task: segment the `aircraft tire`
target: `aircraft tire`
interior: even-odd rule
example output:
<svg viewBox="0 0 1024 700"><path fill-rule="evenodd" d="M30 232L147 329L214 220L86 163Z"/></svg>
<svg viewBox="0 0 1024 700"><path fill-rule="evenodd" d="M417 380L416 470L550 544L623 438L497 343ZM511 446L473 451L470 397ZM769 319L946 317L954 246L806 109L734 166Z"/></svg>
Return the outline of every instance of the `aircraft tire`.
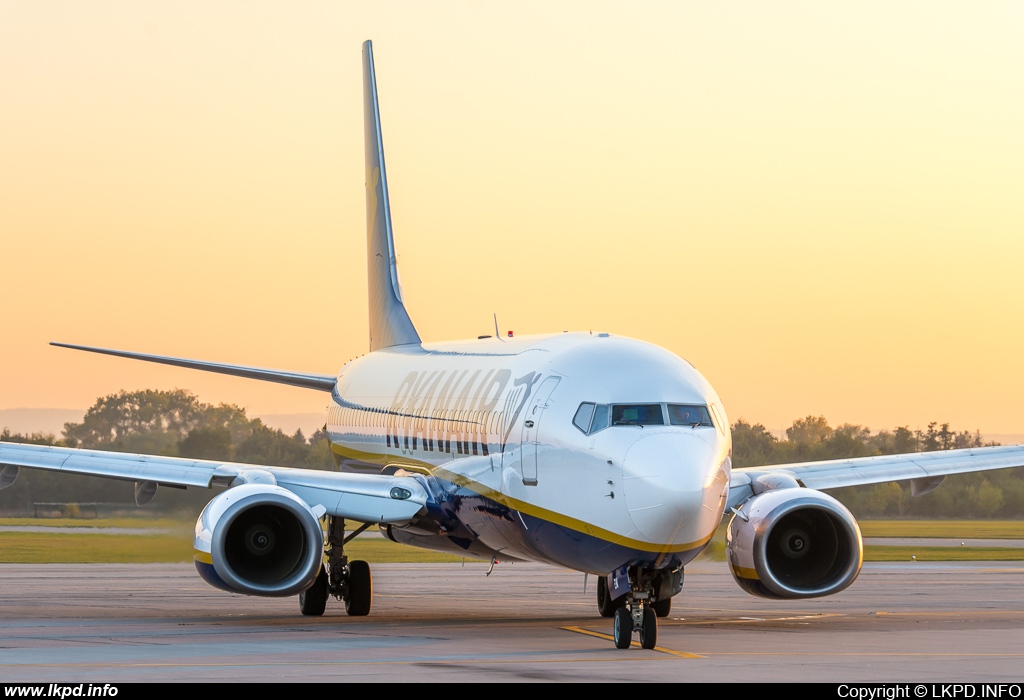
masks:
<svg viewBox="0 0 1024 700"><path fill-rule="evenodd" d="M640 644L643 649L654 649L657 642L657 614L652 606L644 606L643 615L643 624L640 631Z"/></svg>
<svg viewBox="0 0 1024 700"><path fill-rule="evenodd" d="M654 602L651 606L658 617L662 618L666 617L670 614L672 605L672 598L667 598Z"/></svg>
<svg viewBox="0 0 1024 700"><path fill-rule="evenodd" d="M365 616L369 614L372 602L372 580L370 568L367 562L361 560L349 561L348 567L349 571L348 592L345 598L345 606L348 616Z"/></svg>
<svg viewBox="0 0 1024 700"><path fill-rule="evenodd" d="M625 606L626 602L626 595L620 596L618 599L612 600L609 594L607 583L607 577L601 575L597 582L597 602L599 614L605 618L610 618L614 616L616 610Z"/></svg>
<svg viewBox="0 0 1024 700"><path fill-rule="evenodd" d="M621 649L626 649L630 647L631 643L633 627L632 615L627 607L619 607L613 614L614 618L613 623L613 637L616 648Z"/></svg>
<svg viewBox="0 0 1024 700"><path fill-rule="evenodd" d="M301 614L305 616L320 616L324 614L329 595L328 588L328 577L325 569L321 567L320 571L313 585L308 589L299 594L299 606Z"/></svg>

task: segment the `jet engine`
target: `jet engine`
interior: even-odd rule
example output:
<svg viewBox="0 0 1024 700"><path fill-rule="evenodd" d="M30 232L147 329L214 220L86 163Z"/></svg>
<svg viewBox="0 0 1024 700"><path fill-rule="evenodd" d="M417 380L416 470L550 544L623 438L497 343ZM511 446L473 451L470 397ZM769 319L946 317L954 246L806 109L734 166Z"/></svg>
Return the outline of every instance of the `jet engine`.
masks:
<svg viewBox="0 0 1024 700"><path fill-rule="evenodd" d="M201 576L211 585L228 591L261 596L289 596L304 591L314 583L320 571L323 558L323 533L317 516L305 502L293 493L276 485L253 483L231 488L217 496L204 509L196 523L194 545L195 564Z"/></svg>
<svg viewBox="0 0 1024 700"><path fill-rule="evenodd" d="M780 599L819 597L842 591L856 579L863 562L862 537L856 520L846 507L830 496L819 491L803 488L784 488L763 492L744 503L731 520L727 536L727 556L734 579L746 592L762 597Z"/></svg>

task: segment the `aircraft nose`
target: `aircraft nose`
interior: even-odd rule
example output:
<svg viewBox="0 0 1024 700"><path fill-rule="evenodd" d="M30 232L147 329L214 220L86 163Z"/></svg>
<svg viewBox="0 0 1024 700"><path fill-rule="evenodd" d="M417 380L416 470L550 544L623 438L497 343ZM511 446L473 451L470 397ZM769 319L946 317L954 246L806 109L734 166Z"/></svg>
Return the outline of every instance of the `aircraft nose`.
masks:
<svg viewBox="0 0 1024 700"><path fill-rule="evenodd" d="M709 493L716 469L714 448L700 437L682 432L653 434L641 438L630 447L625 456L623 489L627 508L635 527L650 541L667 544L674 543L694 533L687 532L698 517L706 499L711 497L717 507L718 495Z"/></svg>

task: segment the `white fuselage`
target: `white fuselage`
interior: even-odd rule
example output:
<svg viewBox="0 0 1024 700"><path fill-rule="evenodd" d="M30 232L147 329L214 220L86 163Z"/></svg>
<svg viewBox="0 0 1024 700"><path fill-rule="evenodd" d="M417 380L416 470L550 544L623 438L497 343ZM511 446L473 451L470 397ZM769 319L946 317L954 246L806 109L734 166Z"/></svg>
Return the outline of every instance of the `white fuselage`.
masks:
<svg viewBox="0 0 1024 700"><path fill-rule="evenodd" d="M402 471L419 474L435 498L427 518L403 531L388 531L394 539L440 550L543 561L601 574L632 563L658 568L686 564L707 544L723 516L730 477L731 443L726 415L712 387L689 363L657 346L605 334L567 333L556 335L394 347L369 353L343 367L328 412L327 428L336 462L343 471ZM590 432L573 424L584 402L602 406L645 404L707 406L713 425L612 424Z"/></svg>

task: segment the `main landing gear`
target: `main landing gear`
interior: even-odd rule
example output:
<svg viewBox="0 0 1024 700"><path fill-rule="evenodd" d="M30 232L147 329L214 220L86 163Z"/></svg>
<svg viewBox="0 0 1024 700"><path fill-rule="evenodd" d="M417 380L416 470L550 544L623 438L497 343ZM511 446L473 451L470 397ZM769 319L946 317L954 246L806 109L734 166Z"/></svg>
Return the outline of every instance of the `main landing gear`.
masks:
<svg viewBox="0 0 1024 700"><path fill-rule="evenodd" d="M351 616L365 616L369 614L372 603L372 578L369 563L359 560L349 561L344 552L344 545L367 528L370 524L365 524L345 537L345 519L328 516L327 536L325 549L327 557L327 561L311 587L299 595L299 607L302 614L308 616L318 616L324 613L328 597L332 595L337 598L344 601L347 614Z"/></svg>
<svg viewBox="0 0 1024 700"><path fill-rule="evenodd" d="M678 588L673 581L667 587L662 580L666 573L631 567L628 572L631 591L613 600L610 594L606 576L599 577L597 584L597 594L598 610L602 617L613 618L613 637L616 648L623 649L630 648L633 633L638 632L641 648L654 649L657 643L657 618L669 616L671 608L671 592L677 592L681 584L681 569L678 578ZM659 593L665 597L658 598Z"/></svg>
<svg viewBox="0 0 1024 700"><path fill-rule="evenodd" d="M607 576L600 576L597 581L597 602L599 614L605 618L612 618L618 609L624 608L627 604L627 596L623 595L615 599L612 599L608 586Z"/></svg>

